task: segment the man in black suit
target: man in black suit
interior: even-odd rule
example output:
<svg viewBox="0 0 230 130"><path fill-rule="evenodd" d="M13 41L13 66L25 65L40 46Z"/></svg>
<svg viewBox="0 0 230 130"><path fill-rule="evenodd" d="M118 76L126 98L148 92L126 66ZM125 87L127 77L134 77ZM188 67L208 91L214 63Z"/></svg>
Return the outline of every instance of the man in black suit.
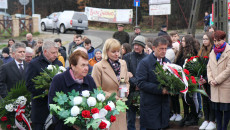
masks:
<svg viewBox="0 0 230 130"><path fill-rule="evenodd" d="M23 43L16 43L12 45L12 55L14 58L14 60L8 63L1 66L0 69L0 96L4 97L7 95L7 91L11 91L9 90L17 83L22 80L25 80L25 73L24 71L27 67L27 63L23 60L25 60L25 53L26 45Z"/></svg>
<svg viewBox="0 0 230 130"><path fill-rule="evenodd" d="M43 44L42 49L43 53L37 58L31 61L28 65L28 67L26 71L26 86L29 92L30 91L32 93L32 97L40 95L46 91L48 91L44 89L36 89L32 80L35 77L39 75L43 70L45 68L49 65L57 65L62 66L62 63L57 59L58 55L58 50L59 46L55 43L51 41L47 41ZM32 114L33 130L42 130L44 126L45 121L49 114L48 103L48 98L47 96L43 98L40 98L32 99Z"/></svg>

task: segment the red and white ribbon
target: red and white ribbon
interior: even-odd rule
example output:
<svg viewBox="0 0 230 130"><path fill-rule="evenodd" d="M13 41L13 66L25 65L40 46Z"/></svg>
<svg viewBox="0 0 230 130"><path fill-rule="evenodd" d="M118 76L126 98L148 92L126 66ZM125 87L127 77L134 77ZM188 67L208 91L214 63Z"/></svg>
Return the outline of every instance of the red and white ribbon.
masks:
<svg viewBox="0 0 230 130"><path fill-rule="evenodd" d="M16 116L21 115L23 120L26 124L28 128L28 130L32 130L30 124L28 120L25 116L24 114L25 112L25 106L22 106L22 108L19 104L17 108L15 111L16 111L15 118L15 125L16 125L18 129L22 130L26 130L26 128L25 128L17 121Z"/></svg>

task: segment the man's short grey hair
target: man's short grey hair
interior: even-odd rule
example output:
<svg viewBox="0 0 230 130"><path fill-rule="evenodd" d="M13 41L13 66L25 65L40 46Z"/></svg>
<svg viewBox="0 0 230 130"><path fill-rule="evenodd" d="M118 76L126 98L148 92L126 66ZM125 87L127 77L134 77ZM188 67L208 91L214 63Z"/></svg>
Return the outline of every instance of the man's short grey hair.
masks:
<svg viewBox="0 0 230 130"><path fill-rule="evenodd" d="M168 39L167 41L164 37L160 36L156 38L153 42L153 46L157 47L159 44L168 45Z"/></svg>
<svg viewBox="0 0 230 130"><path fill-rule="evenodd" d="M72 52L74 52L78 50L80 50L84 52L88 55L88 54L87 50L83 47L78 47Z"/></svg>
<svg viewBox="0 0 230 130"><path fill-rule="evenodd" d="M33 54L34 52L34 50L30 47L26 47L26 53L29 53Z"/></svg>
<svg viewBox="0 0 230 130"><path fill-rule="evenodd" d="M52 48L52 47L59 48L58 44L52 41L45 41L43 44L42 48L43 52L44 50L48 50Z"/></svg>
<svg viewBox="0 0 230 130"><path fill-rule="evenodd" d="M25 43L16 43L14 44L13 44L11 48L12 48L12 52L16 52L18 48L25 48L26 50L26 46Z"/></svg>

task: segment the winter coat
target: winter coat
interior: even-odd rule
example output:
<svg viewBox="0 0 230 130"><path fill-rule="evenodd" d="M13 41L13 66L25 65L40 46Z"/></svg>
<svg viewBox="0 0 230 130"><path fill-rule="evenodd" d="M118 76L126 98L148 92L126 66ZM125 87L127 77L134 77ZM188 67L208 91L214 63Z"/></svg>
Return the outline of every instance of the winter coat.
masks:
<svg viewBox="0 0 230 130"><path fill-rule="evenodd" d="M65 62L67 58L66 53L66 48L64 46L60 46L62 47L59 47L59 54L60 52L62 57L63 56Z"/></svg>
<svg viewBox="0 0 230 130"><path fill-rule="evenodd" d="M71 54L71 50L72 46L74 46L76 44L73 40L70 44L69 42L68 53L69 56Z"/></svg>
<svg viewBox="0 0 230 130"><path fill-rule="evenodd" d="M143 59L142 59L138 65L136 72L136 76L138 84L137 84L140 90L140 122L142 126L145 126L145 128L152 129L159 129L167 127L169 123L169 115L170 111L169 100L169 95L163 95L162 93L162 89L158 87L159 82L157 80L156 76L154 72L156 66L157 58L151 53ZM163 58L162 61L165 62L170 62L167 58Z"/></svg>
<svg viewBox="0 0 230 130"><path fill-rule="evenodd" d="M158 36L168 35L169 34L165 31L161 30L160 31L158 34Z"/></svg>
<svg viewBox="0 0 230 130"><path fill-rule="evenodd" d="M94 57L94 49L95 51L94 47L91 47L88 51L88 58L89 60Z"/></svg>
<svg viewBox="0 0 230 130"><path fill-rule="evenodd" d="M211 84L211 101L218 103L230 103L230 45L227 44L225 49L224 52L223 51L220 58L217 62L216 57L216 53L215 55L214 50L212 50L209 56L209 61L207 66L207 70L208 80L209 83L214 80L218 83L217 84L216 86L212 86Z"/></svg>
<svg viewBox="0 0 230 130"><path fill-rule="evenodd" d="M137 34L138 33L134 33L134 34L130 36L129 44L132 45L134 40L136 37L136 36L141 35L141 33Z"/></svg>
<svg viewBox="0 0 230 130"><path fill-rule="evenodd" d="M113 38L118 40L122 46L123 43L129 43L129 34L127 32L123 31L118 31L113 34Z"/></svg>
<svg viewBox="0 0 230 130"><path fill-rule="evenodd" d="M106 97L108 97L115 92L119 97L119 81L118 81L114 71L108 61L104 59L94 65L93 69L92 76L97 86L98 87L102 87L102 90L106 93ZM111 130L127 130L126 113L121 112L117 117L116 121L113 123L110 129ZM127 72L128 72L127 69L126 62L123 60L119 60L121 66L120 71L120 78L124 78L127 86L129 89L129 78Z"/></svg>
<svg viewBox="0 0 230 130"><path fill-rule="evenodd" d="M127 65L128 71L129 73L130 71L133 75L133 77L129 79L130 87L130 93L134 92L137 85L137 80L135 75L136 73L137 66L142 59L147 56L147 54L143 52L142 54L139 54L135 52L131 52L127 54L126 54L123 59L125 60Z"/></svg>
<svg viewBox="0 0 230 130"><path fill-rule="evenodd" d="M26 71L26 84L27 90L31 92L32 94L32 98L41 94L44 93L45 90L43 89L36 89L32 80L35 77L39 75L41 74L39 73L44 71L42 69L46 68L49 64L62 66L62 63L57 59L55 60L51 63L45 58L43 54L37 58L33 60L29 63L27 68ZM48 98L47 96L43 98L32 99L32 116L31 114L32 122L35 123L45 123L45 121L48 115L49 115L48 104Z"/></svg>
<svg viewBox="0 0 230 130"><path fill-rule="evenodd" d="M89 60L89 65L93 67L95 63L96 64L98 62L100 62L96 60L96 57L94 57Z"/></svg>
<svg viewBox="0 0 230 130"><path fill-rule="evenodd" d="M11 56L7 57L2 59L4 64L8 63L14 60Z"/></svg>
<svg viewBox="0 0 230 130"><path fill-rule="evenodd" d="M93 79L90 75L85 76L83 79L83 84L79 84L76 82L74 80L71 76L70 71L70 69L67 69L66 71L60 74L55 76L52 81L49 92L48 96L49 100L48 99L49 104L54 104L53 99L56 95L56 92L62 92L66 94L74 89L75 91L80 93L85 90L93 91L93 89L96 89L96 85ZM64 130L73 129L73 127L69 127L66 125L63 124L65 123L54 116L53 117L53 124L55 125L55 129L58 130Z"/></svg>

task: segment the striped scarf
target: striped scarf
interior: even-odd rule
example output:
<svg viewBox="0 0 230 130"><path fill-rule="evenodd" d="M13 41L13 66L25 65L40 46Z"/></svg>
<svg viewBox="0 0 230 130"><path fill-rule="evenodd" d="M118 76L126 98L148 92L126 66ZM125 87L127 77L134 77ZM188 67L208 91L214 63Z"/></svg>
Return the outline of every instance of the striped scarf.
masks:
<svg viewBox="0 0 230 130"><path fill-rule="evenodd" d="M226 42L224 42L221 46L217 48L214 44L213 48L216 55L216 60L218 61L221 56L222 52L225 50L226 46Z"/></svg>

